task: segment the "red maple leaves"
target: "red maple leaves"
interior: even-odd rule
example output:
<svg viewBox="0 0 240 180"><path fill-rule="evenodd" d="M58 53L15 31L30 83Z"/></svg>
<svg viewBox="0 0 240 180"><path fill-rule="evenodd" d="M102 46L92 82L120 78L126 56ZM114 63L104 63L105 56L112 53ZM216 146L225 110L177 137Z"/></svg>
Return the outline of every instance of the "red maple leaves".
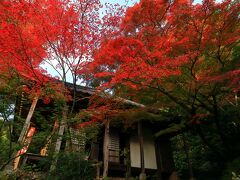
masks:
<svg viewBox="0 0 240 180"><path fill-rule="evenodd" d="M189 74L190 81L212 79L219 77L223 74L222 69L228 65L232 58L231 54L232 50L237 44L239 40L239 16L237 15L239 11L239 3L232 4L231 0L220 3L216 3L210 0L205 1L201 4L194 5L188 1L153 1L143 0L128 10L121 26L120 35L116 38L103 43L90 67L90 72L95 72L95 77L111 77L108 83L111 86L119 84L132 85L142 87L150 85L154 87L161 83L165 78Z"/></svg>

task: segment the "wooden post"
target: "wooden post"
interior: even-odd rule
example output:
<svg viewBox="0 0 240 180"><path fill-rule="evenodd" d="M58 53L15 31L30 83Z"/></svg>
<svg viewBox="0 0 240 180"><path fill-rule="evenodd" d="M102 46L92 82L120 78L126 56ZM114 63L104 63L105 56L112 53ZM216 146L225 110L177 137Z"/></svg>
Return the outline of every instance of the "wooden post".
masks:
<svg viewBox="0 0 240 180"><path fill-rule="evenodd" d="M145 180L146 178L145 169L144 158L144 154L143 139L142 124L141 122L138 122L138 135L140 147L140 152L141 168L141 172L139 176L139 179L141 180Z"/></svg>
<svg viewBox="0 0 240 180"><path fill-rule="evenodd" d="M23 143L26 136L28 130L30 126L30 122L36 107L39 97L37 96L35 96L33 100L30 108L26 119L23 127L18 140L18 143L21 144ZM20 160L19 151L15 154L15 152L13 156L19 156L13 160L13 169L17 169L18 165Z"/></svg>
<svg viewBox="0 0 240 180"><path fill-rule="evenodd" d="M56 167L57 161L57 155L59 152L61 147L62 139L64 132L64 131L66 127L67 114L68 108L66 104L65 103L63 110L63 115L62 119L60 123L58 134L58 137L56 142L54 156L55 156L51 166L50 169L50 171L54 171Z"/></svg>
<svg viewBox="0 0 240 180"><path fill-rule="evenodd" d="M48 139L46 144L44 146L40 151L40 155L45 156L47 156L48 152L47 153L48 149L48 148L51 143L53 134L54 134L59 125L58 126L58 122L59 121L55 120L52 132L51 133L48 137L47 139Z"/></svg>
<svg viewBox="0 0 240 180"><path fill-rule="evenodd" d="M109 143L110 139L109 134L109 124L110 124L109 120L106 120L105 127L104 141L103 144L103 159L104 157L103 166L103 178L107 177L108 173L108 169L109 157Z"/></svg>
<svg viewBox="0 0 240 180"><path fill-rule="evenodd" d="M33 114L38 101L38 98L40 97L36 96L35 96L33 100L29 111L23 127L20 135L18 141L18 143L22 143L23 142L27 132L29 128L31 119Z"/></svg>

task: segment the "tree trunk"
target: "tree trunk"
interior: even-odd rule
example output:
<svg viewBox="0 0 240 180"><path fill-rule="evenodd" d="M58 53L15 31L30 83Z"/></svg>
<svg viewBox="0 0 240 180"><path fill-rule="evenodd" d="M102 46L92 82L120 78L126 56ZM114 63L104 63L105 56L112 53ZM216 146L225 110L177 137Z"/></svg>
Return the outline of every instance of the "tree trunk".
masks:
<svg viewBox="0 0 240 180"><path fill-rule="evenodd" d="M106 120L105 129L104 139L103 146L103 156L104 160L103 165L103 178L106 178L108 174L108 170L109 154L109 143L110 139L109 134L109 124L110 124L109 120Z"/></svg>

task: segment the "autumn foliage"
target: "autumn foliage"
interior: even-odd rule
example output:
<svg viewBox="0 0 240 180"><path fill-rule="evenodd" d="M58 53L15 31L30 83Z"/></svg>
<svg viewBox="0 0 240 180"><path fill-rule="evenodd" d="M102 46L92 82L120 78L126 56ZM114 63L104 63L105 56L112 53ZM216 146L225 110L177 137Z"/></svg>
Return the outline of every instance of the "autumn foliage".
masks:
<svg viewBox="0 0 240 180"><path fill-rule="evenodd" d="M35 3L30 3L26 1L19 1L14 2L8 1L2 1L0 5L1 10L0 19L1 23L0 34L0 46L1 58L0 56L1 64L1 71L5 70L7 72L19 72L19 74L23 74L28 77L33 77L37 75L37 71L38 67L41 62L43 57L47 55L43 47L45 41L39 34L39 27L44 25L44 21L41 21L40 14L37 17L36 13L37 9L39 12L39 4Z"/></svg>
<svg viewBox="0 0 240 180"><path fill-rule="evenodd" d="M142 0L127 10L126 15L122 18L124 11L120 6L109 6L109 11L100 19L99 10L102 6L98 0L82 0L74 2L67 0L61 1L57 0L17 1L6 1L0 2L0 54L1 76L11 77L17 74L25 79L34 81L38 88L50 79L44 75L45 71L39 66L44 62L50 64L62 76L61 80L66 81L66 74L70 71L75 85L79 77L84 77L103 80L99 84L103 87L109 89L124 86L131 89L140 90L152 89L156 90L189 112L203 107L209 111L212 102L208 99L213 95L225 96L229 102L233 100L226 92L238 93L239 87L239 66L237 50L239 45L239 5L238 1L227 0L220 3L210 0L206 0L201 4L193 4L192 1L184 0L167 1L163 0Z"/></svg>
<svg viewBox="0 0 240 180"><path fill-rule="evenodd" d="M54 84L54 79L47 73L41 64L50 64L60 76L60 80L66 82L66 74L70 71L73 78L73 82L76 83L78 74L75 72L81 69L81 62L91 57L91 53L98 43L98 36L101 26L101 22L99 18L99 9L101 6L98 0L93 0L87 1L83 0L75 2L66 0L62 1L56 0L16 1L0 1L0 66L1 68L0 73L1 77L6 83L13 78L19 77L21 79L28 82L29 86L22 89L29 94L41 93L46 95L42 90L50 87L45 87L46 83L52 84L52 89L59 91L61 88ZM48 99L53 96L49 95ZM26 82L21 83L26 85Z"/></svg>
<svg viewBox="0 0 240 180"><path fill-rule="evenodd" d="M102 78L107 77L108 81L104 85L108 87L113 87L118 84L124 84L130 87L139 89L146 88L157 88L163 92L173 90L164 85L165 78L176 77L185 77L183 84L189 87L194 85L198 86L213 82L226 80L234 83L227 83L226 86L235 84L234 88L238 89L239 72L238 68L239 64L233 66L232 56L233 48L239 44L239 3L228 0L221 3L217 3L211 0L207 0L200 4L195 5L190 1L166 1L162 0L156 1L146 0L142 0L134 6L128 9L125 17L121 25L120 34L117 38L103 42L101 47L96 55L94 60L90 67L90 72L95 72L95 78Z"/></svg>
<svg viewBox="0 0 240 180"><path fill-rule="evenodd" d="M234 127L231 125L239 120L238 106L239 100L239 90L240 86L239 82L240 72L239 68L240 19L239 17L240 7L239 1L227 0L220 2L216 2L213 0L205 0L200 4L195 4L191 1L185 0L176 0L172 1L164 0L140 0L140 2L128 9L124 18L123 18L116 37L103 40L100 47L95 54L94 59L87 69L90 77L94 79L98 79L99 87L105 90L111 89L113 94L119 95L144 104L152 108L156 111L166 112L172 117L176 117L180 119L179 123L172 122L165 130L160 130L155 136L160 136L165 133L174 132L189 132L188 130L197 134L205 146L209 148L216 155L217 159L221 159L220 164L228 158L234 158L237 154L238 149L232 141L239 132L239 126ZM229 157L226 152L231 152Z"/></svg>
<svg viewBox="0 0 240 180"><path fill-rule="evenodd" d="M184 132L190 130L199 135L204 145L213 151L222 162L226 161L229 152L229 160L239 155L239 149L234 147L233 139L239 135L239 117L240 65L239 61L240 55L240 4L238 0L224 0L220 2L212 0L205 0L199 5L190 0L141 0L132 7L125 9L118 5L106 4L104 10L99 0L0 0L0 89L16 90L18 96L23 91L28 94L30 98L39 97L44 104L49 104L52 99L62 100L60 104L62 109L58 135L55 151L60 151L61 141L69 119L76 116L76 129L94 124L108 122L109 118L124 113L130 115L126 120L129 124L132 108L138 116L133 116L133 120L149 120L144 117L139 118L145 110L151 121L157 121L166 114L167 133L172 130ZM88 105L86 122L81 121L84 117L77 114L79 106L75 105L80 102L77 90L78 80L86 79L86 84L100 88L95 91L98 101L92 97L87 100ZM42 68L44 63L52 67L59 74L58 78L52 77ZM69 74L74 85L69 85L71 92L66 90L67 82ZM156 138L164 133L159 132L155 134ZM124 96L126 99L114 96ZM169 122L176 118L176 122ZM99 12L105 11L104 15Z"/></svg>

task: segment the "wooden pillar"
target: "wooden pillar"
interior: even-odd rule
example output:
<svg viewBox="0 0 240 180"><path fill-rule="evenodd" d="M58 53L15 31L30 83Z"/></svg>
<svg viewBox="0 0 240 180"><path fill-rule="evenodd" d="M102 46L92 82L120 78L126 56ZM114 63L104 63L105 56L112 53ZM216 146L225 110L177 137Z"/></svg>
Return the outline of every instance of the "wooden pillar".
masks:
<svg viewBox="0 0 240 180"><path fill-rule="evenodd" d="M57 155L60 151L61 146L62 142L62 140L65 128L66 128L67 114L68 108L66 104L65 103L63 110L62 115L63 113L59 128L57 141L56 142L54 154L54 158L50 168L50 171L54 171L56 167L57 161Z"/></svg>
<svg viewBox="0 0 240 180"><path fill-rule="evenodd" d="M110 123L108 119L107 118L105 125L104 141L103 144L103 178L107 177L108 173L108 169L109 157L109 143L110 139L109 134L109 128L110 124L109 126Z"/></svg>
<svg viewBox="0 0 240 180"><path fill-rule="evenodd" d="M25 137L29 128L31 119L33 114L38 101L38 98L40 97L36 96L35 96L33 100L29 111L23 127L20 135L18 141L18 143L23 143Z"/></svg>
<svg viewBox="0 0 240 180"><path fill-rule="evenodd" d="M141 172L139 176L139 179L141 180L145 180L146 178L145 170L144 157L144 153L143 138L142 123L140 122L138 122L138 135L140 147L140 154L141 168Z"/></svg>
<svg viewBox="0 0 240 180"><path fill-rule="evenodd" d="M128 180L131 176L131 166L130 151L130 140L128 135L127 137L125 136L126 141L125 142L125 150L124 148L125 154L125 159L126 169L126 173L125 178Z"/></svg>
<svg viewBox="0 0 240 180"><path fill-rule="evenodd" d="M39 97L37 96L35 96L33 100L30 108L26 119L21 132L19 137L18 142L19 144L23 144L29 128L30 126L30 122L36 107ZM13 156L14 156L18 158L14 158L13 163L13 169L17 169L18 165L19 165L20 157L20 151L16 152L18 153L15 152Z"/></svg>
<svg viewBox="0 0 240 180"><path fill-rule="evenodd" d="M157 139L155 142L155 149L156 155L157 169L157 175L159 180L163 179L162 178L162 169L163 171L162 163L162 159L160 151L161 146L160 148L159 142Z"/></svg>
<svg viewBox="0 0 240 180"><path fill-rule="evenodd" d="M177 178L177 174L175 171L175 167L173 159L173 155L172 151L171 142L169 138L160 138L156 140L157 148L157 160L158 168L161 173L164 173L169 175L168 178L170 180L170 179L174 179L175 180Z"/></svg>

